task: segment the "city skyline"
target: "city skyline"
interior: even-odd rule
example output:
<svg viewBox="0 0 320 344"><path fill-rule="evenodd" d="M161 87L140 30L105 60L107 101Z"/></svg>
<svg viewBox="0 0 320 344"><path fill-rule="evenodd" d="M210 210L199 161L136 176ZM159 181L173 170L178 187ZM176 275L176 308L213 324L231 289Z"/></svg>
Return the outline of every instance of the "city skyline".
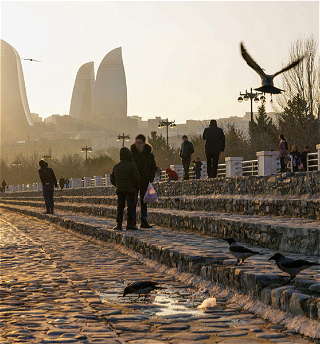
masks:
<svg viewBox="0 0 320 344"><path fill-rule="evenodd" d="M318 41L318 2L264 2L162 3L103 3L89 2L44 3L18 2L2 4L2 37L16 48L22 57L40 59L42 63L23 62L27 93L31 111L47 117L55 113L68 114L75 75L80 65L92 60L97 65L106 53L117 46L122 46L126 68L128 92L128 117L137 115L146 119L158 116L175 118L178 123L190 119L204 119L235 116L241 116L249 110L246 104L239 105L236 100L240 91L259 85L259 80L240 58L239 41L244 40L252 53L268 71L279 68L288 61L288 54L292 40L313 35ZM77 6L77 15L73 17L73 27L66 27L70 14ZM26 28L23 32L13 29L16 19ZM55 30L49 30L58 16L59 22ZM84 16L96 18L88 20L88 25L84 25ZM101 42L99 31L105 36ZM268 25L272 16L274 25ZM268 101L268 110L272 111ZM282 80L277 80L279 87ZM195 25L189 26L190 21Z"/></svg>

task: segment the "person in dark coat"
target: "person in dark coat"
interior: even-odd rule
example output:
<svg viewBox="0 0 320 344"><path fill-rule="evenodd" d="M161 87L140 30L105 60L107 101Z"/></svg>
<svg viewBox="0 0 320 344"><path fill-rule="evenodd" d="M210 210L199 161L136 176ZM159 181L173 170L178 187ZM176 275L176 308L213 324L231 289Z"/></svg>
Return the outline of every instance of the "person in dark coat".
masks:
<svg viewBox="0 0 320 344"><path fill-rule="evenodd" d="M310 152L310 148L309 146L305 146L303 151L301 155L301 161L303 165L304 169L304 171L308 172L308 155Z"/></svg>
<svg viewBox="0 0 320 344"><path fill-rule="evenodd" d="M205 149L207 164L207 170L208 178L215 178L217 175L219 157L222 152L224 152L225 146L225 136L223 130L217 126L216 120L211 120L209 127L205 129L203 134L203 138L206 142L205 145Z"/></svg>
<svg viewBox="0 0 320 344"><path fill-rule="evenodd" d="M60 189L63 189L65 185L65 181L66 182L64 178L61 176L59 180L59 183Z"/></svg>
<svg viewBox="0 0 320 344"><path fill-rule="evenodd" d="M149 182L153 182L157 168L152 150L152 146L146 143L146 137L140 133L135 139L135 143L131 145L132 158L136 165L139 172L140 178L140 185L139 189L136 193L135 201L137 205L138 200L138 196L140 193L141 213L141 224L140 228L152 228L147 221L147 204L143 200L149 184ZM134 220L136 223L136 213L135 211Z"/></svg>
<svg viewBox="0 0 320 344"><path fill-rule="evenodd" d="M46 213L44 214L53 214L54 212L54 201L53 197L54 193L54 187L57 187L57 180L55 175L53 171L44 160L40 160L39 163L40 169L38 170L39 176L41 180L43 189L43 194L45 202L46 208Z"/></svg>
<svg viewBox="0 0 320 344"><path fill-rule="evenodd" d="M136 192L140 186L140 178L139 173L135 164L132 159L132 154L130 150L126 147L122 147L120 151L120 162L114 166L113 171L110 177L112 185L116 186L116 190L118 198L117 219L117 225L113 228L116 230L122 230L123 215L126 201L127 201L127 230L135 230L137 229L134 223L134 217L136 204L135 199Z"/></svg>
<svg viewBox="0 0 320 344"><path fill-rule="evenodd" d="M195 179L200 179L200 177L201 179L202 163L199 157L198 157L192 162L196 165L194 167L195 175Z"/></svg>
<svg viewBox="0 0 320 344"><path fill-rule="evenodd" d="M288 149L288 145L287 141L282 133L279 137L280 138L279 151L280 162L281 168L281 172L285 172L286 170L285 162L285 158L287 154Z"/></svg>
<svg viewBox="0 0 320 344"><path fill-rule="evenodd" d="M7 183L6 184L5 180L3 180L1 185L2 187L2 192L5 193L5 191Z"/></svg>
<svg viewBox="0 0 320 344"><path fill-rule="evenodd" d="M301 160L301 154L298 149L298 147L297 145L293 145L291 149L291 150L290 154L292 162L292 172L298 172L302 163Z"/></svg>
<svg viewBox="0 0 320 344"><path fill-rule="evenodd" d="M191 156L194 152L194 148L193 144L189 141L187 136L183 134L182 139L183 141L181 145L180 153L180 157L181 157L184 170L184 180L189 180L189 171L191 160Z"/></svg>

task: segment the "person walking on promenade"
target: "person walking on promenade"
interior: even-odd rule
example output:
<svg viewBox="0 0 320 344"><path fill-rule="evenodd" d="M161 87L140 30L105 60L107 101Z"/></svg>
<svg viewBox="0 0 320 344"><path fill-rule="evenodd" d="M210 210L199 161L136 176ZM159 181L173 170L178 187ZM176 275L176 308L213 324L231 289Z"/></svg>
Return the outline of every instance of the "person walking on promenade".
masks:
<svg viewBox="0 0 320 344"><path fill-rule="evenodd" d="M189 171L191 160L191 156L194 152L194 148L193 144L189 141L187 135L183 135L182 138L183 141L181 145L180 154L180 158L181 156L184 172L184 180L189 180Z"/></svg>
<svg viewBox="0 0 320 344"><path fill-rule="evenodd" d="M140 186L136 193L135 202L135 208L138 201L138 196L140 193L141 213L141 223L140 228L153 228L147 221L147 204L143 200L149 184L149 182L153 182L157 168L153 153L152 152L152 146L146 143L146 138L142 133L136 136L134 144L131 145L132 158L136 165L140 176ZM136 225L136 212L135 210L134 219L134 225Z"/></svg>
<svg viewBox="0 0 320 344"><path fill-rule="evenodd" d="M279 149L279 153L281 169L281 172L286 172L285 159L285 158L287 154L288 149L288 145L287 141L284 136L285 135L281 134L279 136L280 140Z"/></svg>
<svg viewBox="0 0 320 344"><path fill-rule="evenodd" d="M298 147L297 145L293 145L291 149L290 156L291 156L292 164L292 172L298 172L301 168L302 170L303 166L301 162L301 154L298 149Z"/></svg>
<svg viewBox="0 0 320 344"><path fill-rule="evenodd" d="M116 192L118 197L117 218L117 225L113 228L116 230L122 230L123 215L126 202L127 200L127 230L138 230L134 222L134 218L136 203L135 201L136 193L140 186L140 178L138 170L135 164L132 159L132 154L130 150L124 146L120 150L120 162L114 166L113 171L110 177L112 185L116 186Z"/></svg>
<svg viewBox="0 0 320 344"><path fill-rule="evenodd" d="M305 146L303 151L301 155L301 161L303 165L304 171L306 171L307 173L308 167L308 155L310 152L310 148L309 146Z"/></svg>
<svg viewBox="0 0 320 344"><path fill-rule="evenodd" d="M70 183L68 176L65 181L66 190L67 189L69 189Z"/></svg>
<svg viewBox="0 0 320 344"><path fill-rule="evenodd" d="M55 175L52 169L48 166L44 160L40 160L39 163L40 169L38 170L39 176L41 180L42 183L44 200L45 200L46 210L45 214L53 214L54 212L54 201L53 197L54 193L54 187L57 187L57 180Z"/></svg>
<svg viewBox="0 0 320 344"><path fill-rule="evenodd" d="M195 179L199 179L201 178L202 164L202 163L199 157L197 157L193 162L195 165L194 169L195 173Z"/></svg>
<svg viewBox="0 0 320 344"><path fill-rule="evenodd" d="M59 183L60 189L63 189L65 185L65 181L66 182L64 178L61 176L59 180Z"/></svg>
<svg viewBox="0 0 320 344"><path fill-rule="evenodd" d="M7 184L5 181L6 180L3 180L1 185L2 187L2 192L5 193L5 191Z"/></svg>
<svg viewBox="0 0 320 344"><path fill-rule="evenodd" d="M179 178L176 172L170 168L168 166L165 171L168 176L168 180L169 182L172 181L177 181Z"/></svg>
<svg viewBox="0 0 320 344"><path fill-rule="evenodd" d="M209 127L205 129L203 135L203 139L206 141L205 146L205 151L207 163L207 170L208 178L214 178L217 176L218 164L220 153L224 152L225 146L225 136L223 130L217 126L217 120L211 120Z"/></svg>

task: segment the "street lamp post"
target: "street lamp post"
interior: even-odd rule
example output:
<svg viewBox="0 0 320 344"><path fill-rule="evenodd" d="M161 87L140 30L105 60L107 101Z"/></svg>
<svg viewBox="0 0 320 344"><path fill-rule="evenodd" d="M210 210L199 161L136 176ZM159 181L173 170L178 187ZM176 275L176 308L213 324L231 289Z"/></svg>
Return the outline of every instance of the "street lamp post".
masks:
<svg viewBox="0 0 320 344"><path fill-rule="evenodd" d="M167 134L166 138L167 148L169 148L169 126L172 129L176 126L175 121L170 121L167 119L165 120L161 120L159 123L158 128L161 129L164 127L166 127L166 134Z"/></svg>
<svg viewBox="0 0 320 344"><path fill-rule="evenodd" d="M248 101L250 98L251 108L251 122L253 122L253 100L256 104L257 103L261 100L264 100L265 98L263 95L263 93L257 92L253 92L252 88L251 87L250 92L245 91L245 93L241 93L240 91L240 95L237 100L240 104L243 100ZM259 96L261 96L260 98L259 100Z"/></svg>
<svg viewBox="0 0 320 344"><path fill-rule="evenodd" d="M92 150L92 148L87 146L86 144L86 146L81 148L81 152L85 152L85 161L87 161L88 153L89 152L93 151Z"/></svg>
<svg viewBox="0 0 320 344"><path fill-rule="evenodd" d="M17 167L16 171L17 177L19 173L19 168L22 164L20 160L16 159L18 160L14 160L12 163L12 165Z"/></svg>
<svg viewBox="0 0 320 344"><path fill-rule="evenodd" d="M124 147L124 144L125 140L128 141L130 140L130 136L129 135L125 135L123 132L122 136L120 133L118 136L116 141L118 141L122 140L122 147Z"/></svg>

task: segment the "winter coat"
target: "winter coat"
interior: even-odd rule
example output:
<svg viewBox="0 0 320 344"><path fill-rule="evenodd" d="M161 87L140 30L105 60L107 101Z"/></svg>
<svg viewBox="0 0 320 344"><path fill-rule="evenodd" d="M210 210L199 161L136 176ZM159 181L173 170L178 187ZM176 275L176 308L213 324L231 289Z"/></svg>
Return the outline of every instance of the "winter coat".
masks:
<svg viewBox="0 0 320 344"><path fill-rule="evenodd" d="M55 175L53 171L50 167L47 166L43 166L38 170L39 176L43 185L48 183L53 184L56 186L57 186L57 180Z"/></svg>
<svg viewBox="0 0 320 344"><path fill-rule="evenodd" d="M147 189L149 182L153 182L157 168L153 153L152 152L152 146L146 143L141 154L133 143L131 146L132 158L136 165L139 172L140 178L140 189L145 190Z"/></svg>
<svg viewBox="0 0 320 344"><path fill-rule="evenodd" d="M166 168L166 172L168 176L168 178L175 179L173 180L178 180L179 178L176 172L175 171L170 169L171 168Z"/></svg>
<svg viewBox="0 0 320 344"><path fill-rule="evenodd" d="M194 165L195 163L194 171L199 172L203 171L202 170L202 166L201 168L202 165L202 162L200 161L193 161Z"/></svg>
<svg viewBox="0 0 320 344"><path fill-rule="evenodd" d="M219 154L223 151L225 150L225 136L222 129L218 127L215 125L210 125L209 127L205 129L203 135L203 139L206 140L205 147L205 153L208 154Z"/></svg>
<svg viewBox="0 0 320 344"><path fill-rule="evenodd" d="M279 150L279 157L285 157L287 154L287 142L286 140L282 140L280 141Z"/></svg>
<svg viewBox="0 0 320 344"><path fill-rule="evenodd" d="M301 156L300 152L291 152L290 155L292 159L293 169L294 172L297 172L299 170L298 167L301 163Z"/></svg>
<svg viewBox="0 0 320 344"><path fill-rule="evenodd" d="M140 178L138 170L135 164L132 160L132 154L128 148L122 148L120 151L120 162L114 166L113 171L110 177L112 183L116 188L116 193L135 193L138 188L139 190L140 182Z"/></svg>
<svg viewBox="0 0 320 344"><path fill-rule="evenodd" d="M186 158L191 157L191 156L194 152L194 148L193 144L189 141L188 141L181 143L180 156L182 159Z"/></svg>

